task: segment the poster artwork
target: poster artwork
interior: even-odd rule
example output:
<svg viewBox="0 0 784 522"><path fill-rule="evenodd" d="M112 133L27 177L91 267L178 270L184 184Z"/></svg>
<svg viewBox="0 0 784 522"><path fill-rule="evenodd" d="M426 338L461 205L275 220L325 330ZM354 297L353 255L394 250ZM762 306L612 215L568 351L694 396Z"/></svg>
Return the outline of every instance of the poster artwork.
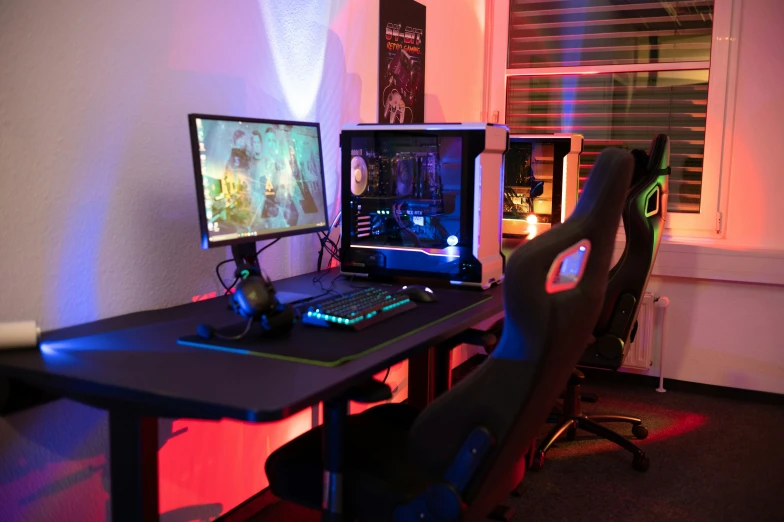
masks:
<svg viewBox="0 0 784 522"><path fill-rule="evenodd" d="M379 123L405 124L416 123L424 123L424 87L426 7L413 0L380 0L380 47L379 70Z"/></svg>

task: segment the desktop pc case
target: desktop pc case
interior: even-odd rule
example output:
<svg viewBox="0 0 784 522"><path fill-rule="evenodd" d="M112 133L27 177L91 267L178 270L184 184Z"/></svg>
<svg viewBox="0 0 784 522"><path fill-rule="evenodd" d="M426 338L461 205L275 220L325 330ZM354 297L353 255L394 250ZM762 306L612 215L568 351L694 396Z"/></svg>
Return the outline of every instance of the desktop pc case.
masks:
<svg viewBox="0 0 784 522"><path fill-rule="evenodd" d="M510 146L505 156L503 218L502 228L504 237L533 237L564 221L572 212L576 204L578 193L580 158L583 147L583 136L578 134L552 134L548 135L510 135Z"/></svg>
<svg viewBox="0 0 784 522"><path fill-rule="evenodd" d="M357 125L344 127L340 137L342 173L342 224L341 269L344 274L375 278L410 278L487 288L503 279L504 261L501 251L501 209L503 194L502 180L503 158L508 146L509 134L506 126L482 123L465 124Z"/></svg>

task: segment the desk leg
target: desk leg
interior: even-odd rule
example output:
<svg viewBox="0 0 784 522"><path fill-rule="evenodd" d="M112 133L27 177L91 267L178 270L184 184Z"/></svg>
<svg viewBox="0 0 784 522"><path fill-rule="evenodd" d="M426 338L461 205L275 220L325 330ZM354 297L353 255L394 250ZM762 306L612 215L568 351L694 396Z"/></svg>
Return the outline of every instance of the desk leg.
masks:
<svg viewBox="0 0 784 522"><path fill-rule="evenodd" d="M425 352L409 359L409 365L408 404L421 410L428 406L433 400L448 390L451 384L451 350L443 347L432 347Z"/></svg>
<svg viewBox="0 0 784 522"><path fill-rule="evenodd" d="M322 522L339 522L343 520L343 490L342 477L344 433L348 405L346 401L337 400L324 402L324 426L322 442L323 462L323 475Z"/></svg>
<svg viewBox="0 0 784 522"><path fill-rule="evenodd" d="M446 392L451 388L451 358L452 348L440 347L435 347L430 350L433 352L432 358L433 364L432 374L434 382L433 387L434 399Z"/></svg>
<svg viewBox="0 0 784 522"><path fill-rule="evenodd" d="M110 460L109 460L111 484L111 522L159 522L158 476L158 423L156 417L143 417L132 413L117 411L109 411L109 418Z"/></svg>

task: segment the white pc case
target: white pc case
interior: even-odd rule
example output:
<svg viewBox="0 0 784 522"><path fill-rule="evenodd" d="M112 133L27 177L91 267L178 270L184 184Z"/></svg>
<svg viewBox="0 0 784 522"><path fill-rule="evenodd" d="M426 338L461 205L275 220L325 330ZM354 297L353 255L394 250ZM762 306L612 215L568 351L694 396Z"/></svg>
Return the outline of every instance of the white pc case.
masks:
<svg viewBox="0 0 784 522"><path fill-rule="evenodd" d="M509 135L507 126L482 123L456 124L382 125L352 125L344 127L341 136L342 224L341 267L342 273L374 278L411 278L487 288L503 279L504 259L501 250L501 209L503 197L503 159L508 146Z"/></svg>

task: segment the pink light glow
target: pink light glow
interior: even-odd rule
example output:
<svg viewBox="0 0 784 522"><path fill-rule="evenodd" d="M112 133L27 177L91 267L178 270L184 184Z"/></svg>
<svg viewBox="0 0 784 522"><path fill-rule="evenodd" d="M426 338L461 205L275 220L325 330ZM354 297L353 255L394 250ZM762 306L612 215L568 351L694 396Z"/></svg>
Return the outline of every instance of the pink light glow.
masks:
<svg viewBox="0 0 784 522"><path fill-rule="evenodd" d="M172 433L182 433L167 441L159 451L159 486L160 512L164 513L191 506L219 504L223 514L267 486L268 482L264 470L264 462L270 453L290 440L311 428L311 410L307 409L281 422L266 424L255 424L232 421L215 421L175 420L172 424Z"/></svg>
<svg viewBox="0 0 784 522"><path fill-rule="evenodd" d="M644 449L646 445L671 438L685 435L706 425L709 420L707 416L693 412L687 412L650 406L638 403L613 401L613 410L631 412L643 419L643 425L649 428L649 436L643 440L634 439L631 435L631 430L627 424L619 423L608 423L604 425L622 434ZM563 454L556 448L548 453L548 458L557 459L618 450L622 451L617 445L612 442L596 437L590 433L578 430L578 441L585 437L589 439L585 443L567 446L569 451ZM646 420L657 425L664 423L659 427L654 428L647 424Z"/></svg>

